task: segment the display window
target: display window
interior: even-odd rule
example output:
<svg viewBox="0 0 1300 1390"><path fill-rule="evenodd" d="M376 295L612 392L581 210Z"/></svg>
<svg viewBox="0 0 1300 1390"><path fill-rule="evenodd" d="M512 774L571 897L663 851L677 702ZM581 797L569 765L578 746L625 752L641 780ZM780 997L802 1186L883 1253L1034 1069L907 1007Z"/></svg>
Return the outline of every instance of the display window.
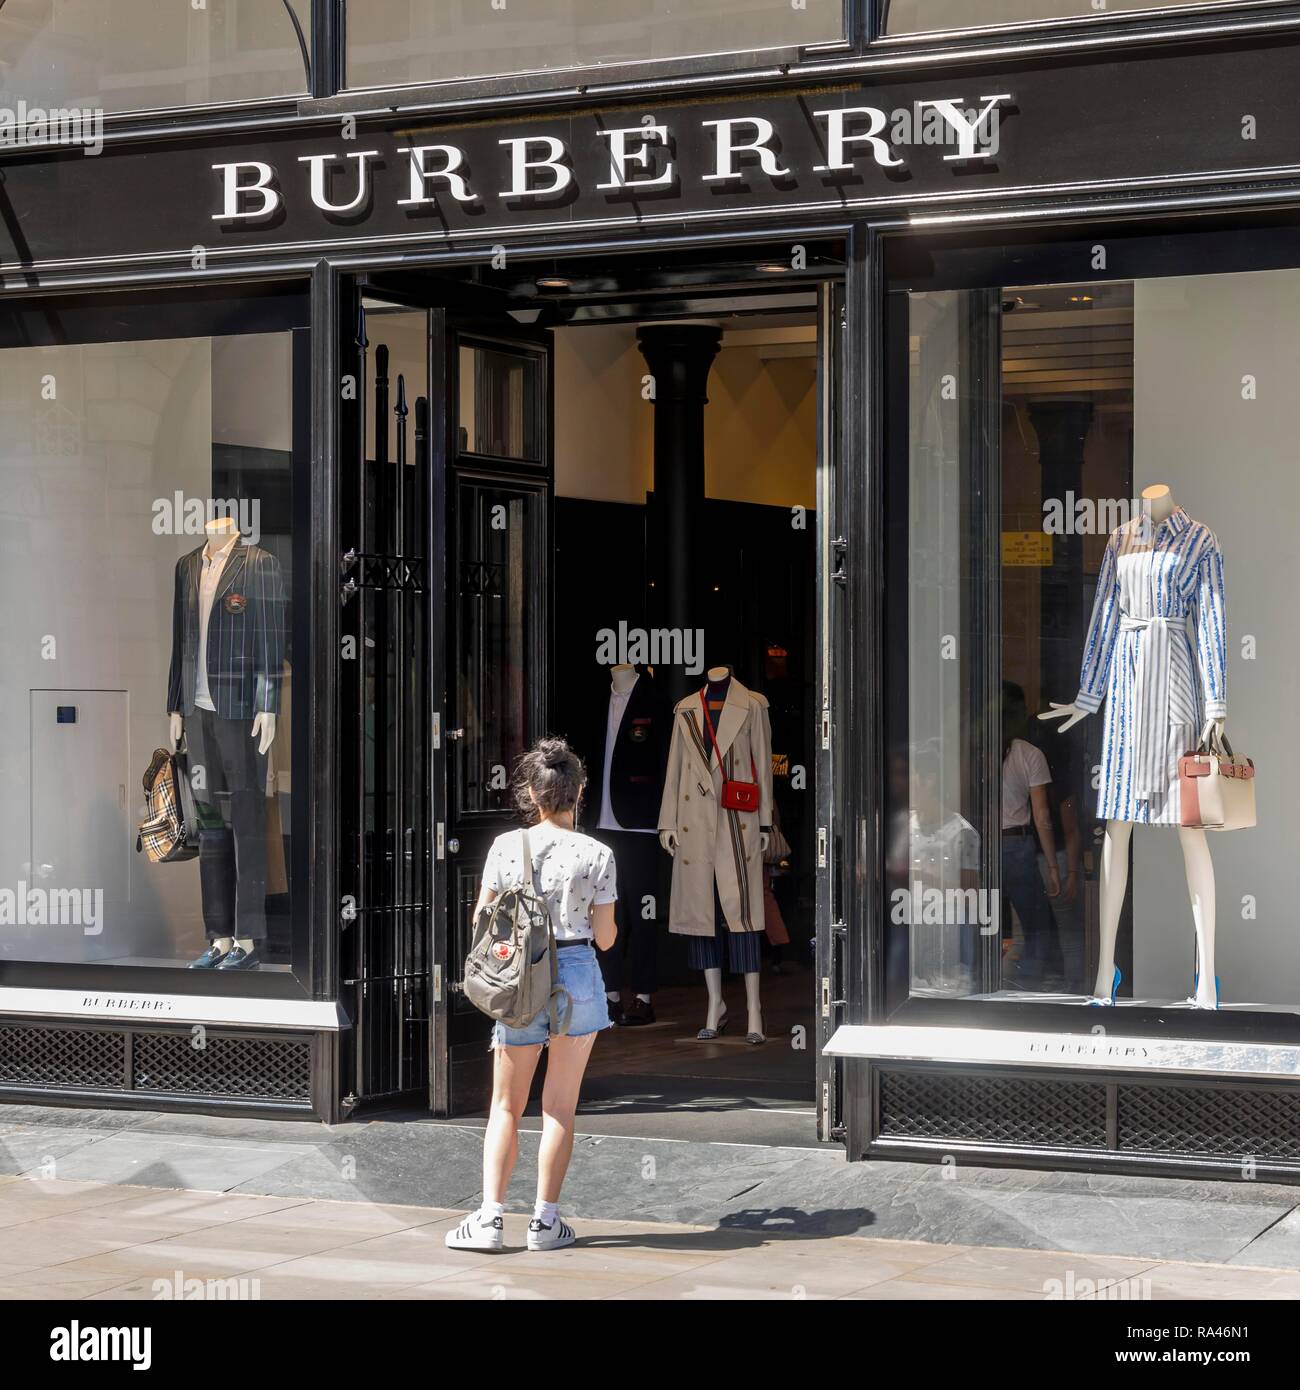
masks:
<svg viewBox="0 0 1300 1390"><path fill-rule="evenodd" d="M1053 21L1080 19L1101 20L1122 15L1188 8L1204 9L1226 9L1244 4L1247 0L986 0L973 4L968 0L885 0L882 33L893 36L998 26L1029 25Z"/></svg>
<svg viewBox="0 0 1300 1390"><path fill-rule="evenodd" d="M812 45L841 39L844 33L842 0L806 0L793 6L786 0L703 0L696 5L646 7L629 0L511 0L510 4L473 7L409 0L351 0L346 9L345 52L347 82L350 87L380 87L532 72Z"/></svg>
<svg viewBox="0 0 1300 1390"><path fill-rule="evenodd" d="M290 969L294 802L295 504L295 377L303 368L301 295L269 292L219 297L46 301L38 312L10 306L0 318L0 401L5 433L0 456L4 673L0 686L0 759L6 790L0 810L0 957L5 961L270 971Z"/></svg>
<svg viewBox="0 0 1300 1390"><path fill-rule="evenodd" d="M76 0L7 0L0 12L0 58L4 72L4 106L10 107L9 122L22 126L52 108L83 108L108 113L250 101L306 93L310 84L311 0L206 0L202 3L159 4L154 0Z"/></svg>
<svg viewBox="0 0 1300 1390"><path fill-rule="evenodd" d="M888 481L891 662L888 705L886 977L890 1009L919 998L1063 1003L1076 1007L1293 1012L1297 1009L1285 789L1300 769L1288 731L1290 694L1298 673L1284 577L1295 480L1292 442L1300 423L1291 379L1300 363L1300 270L1285 269L913 291L894 295L892 341L908 363L892 394ZM1099 237L1087 250L1091 269L1126 255Z"/></svg>

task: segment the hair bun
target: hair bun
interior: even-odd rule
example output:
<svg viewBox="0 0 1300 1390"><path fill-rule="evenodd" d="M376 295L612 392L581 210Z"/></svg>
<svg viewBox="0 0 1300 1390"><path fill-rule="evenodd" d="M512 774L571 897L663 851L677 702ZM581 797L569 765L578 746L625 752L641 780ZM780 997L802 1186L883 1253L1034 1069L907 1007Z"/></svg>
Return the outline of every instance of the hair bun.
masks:
<svg viewBox="0 0 1300 1390"><path fill-rule="evenodd" d="M573 755L567 744L560 740L548 740L539 745L539 751L544 765L549 768L556 769L567 766L572 759Z"/></svg>

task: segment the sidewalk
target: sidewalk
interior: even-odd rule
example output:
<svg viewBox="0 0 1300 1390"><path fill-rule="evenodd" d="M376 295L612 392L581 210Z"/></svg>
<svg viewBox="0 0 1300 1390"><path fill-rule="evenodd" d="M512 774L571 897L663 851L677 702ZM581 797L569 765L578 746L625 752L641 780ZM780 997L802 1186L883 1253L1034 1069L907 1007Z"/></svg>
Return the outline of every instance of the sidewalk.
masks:
<svg viewBox="0 0 1300 1390"><path fill-rule="evenodd" d="M708 1297L728 1296L916 1298L1044 1298L1055 1280L1077 1297L1089 1296L1088 1280L1138 1280L1137 1297L1300 1298L1300 1187L890 1163L846 1163L840 1151L580 1135L562 1204L583 1240L572 1250L532 1256L520 1248L535 1175L536 1134L523 1133L506 1230L512 1249L496 1257L445 1251L445 1227L478 1201L481 1130L471 1125L395 1118L339 1126L123 1111L0 1107L0 1297L156 1296L153 1280L258 1278L261 1297L481 1296Z"/></svg>
<svg viewBox="0 0 1300 1390"><path fill-rule="evenodd" d="M1273 1270L845 1237L813 1239L666 1223L580 1221L580 1243L567 1250L541 1255L523 1251L525 1216L507 1218L507 1251L495 1255L447 1251L442 1236L461 1214L437 1209L159 1190L83 1182L12 1178L0 1181L0 1298L111 1300L213 1295L208 1281L220 1283L227 1297L270 1299L682 1299L1041 1300L1047 1297L1158 1299L1294 1299L1300 1296L1300 1273Z"/></svg>

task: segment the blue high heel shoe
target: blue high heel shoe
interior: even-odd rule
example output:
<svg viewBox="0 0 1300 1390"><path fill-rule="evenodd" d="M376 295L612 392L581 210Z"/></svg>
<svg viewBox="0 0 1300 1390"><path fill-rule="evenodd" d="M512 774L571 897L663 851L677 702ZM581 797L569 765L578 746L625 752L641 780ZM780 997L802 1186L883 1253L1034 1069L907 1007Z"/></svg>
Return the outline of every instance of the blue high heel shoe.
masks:
<svg viewBox="0 0 1300 1390"><path fill-rule="evenodd" d="M1109 999L1092 998L1088 1002L1090 1007L1106 1007L1115 1005L1118 990L1122 981L1121 969L1116 965L1114 972L1111 991Z"/></svg>
<svg viewBox="0 0 1300 1390"><path fill-rule="evenodd" d="M1219 1008L1220 986L1220 977L1216 975L1214 978L1215 990L1215 1001L1212 1007L1216 1012ZM1194 974L1194 990L1192 998L1189 1002L1195 1004L1196 997L1199 987L1199 971Z"/></svg>

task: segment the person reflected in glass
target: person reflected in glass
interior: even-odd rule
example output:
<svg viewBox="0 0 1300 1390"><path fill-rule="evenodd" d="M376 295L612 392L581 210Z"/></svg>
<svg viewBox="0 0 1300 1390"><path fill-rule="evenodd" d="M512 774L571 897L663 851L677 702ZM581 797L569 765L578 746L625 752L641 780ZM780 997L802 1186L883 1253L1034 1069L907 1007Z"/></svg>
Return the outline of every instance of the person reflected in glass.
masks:
<svg viewBox="0 0 1300 1390"><path fill-rule="evenodd" d="M889 765L895 807L886 850L886 873L890 887L891 923L907 923L912 990L929 994L968 995L977 989L978 944L983 919L980 909L980 838L972 824L948 803L943 793L944 756L940 740L930 739L913 744L908 753L896 754ZM896 927L893 940L903 940Z"/></svg>
<svg viewBox="0 0 1300 1390"><path fill-rule="evenodd" d="M1042 990L1048 961L1056 948L1056 930L1050 902L1062 892L1049 797L1052 776L1043 752L1020 736L1028 726L1028 711L1023 688L1010 681L1003 683L1003 738L1001 854L1004 981L1024 990ZM1022 944L1016 968L1008 971L1007 956L1013 941L1009 908L1013 908L1021 926ZM1040 875L1039 848L1044 856L1044 870Z"/></svg>
<svg viewBox="0 0 1300 1390"><path fill-rule="evenodd" d="M1050 901L1059 947L1059 987L1069 993L1088 993L1091 983L1085 963L1085 897L1083 885L1083 839L1079 816L1076 769L1078 762L1074 746L1067 744L1047 759L1052 780L1048 792L1060 890ZM1045 886L1048 881L1046 856L1039 853L1039 870ZM1058 968L1058 961L1052 960L1047 967L1054 975Z"/></svg>

